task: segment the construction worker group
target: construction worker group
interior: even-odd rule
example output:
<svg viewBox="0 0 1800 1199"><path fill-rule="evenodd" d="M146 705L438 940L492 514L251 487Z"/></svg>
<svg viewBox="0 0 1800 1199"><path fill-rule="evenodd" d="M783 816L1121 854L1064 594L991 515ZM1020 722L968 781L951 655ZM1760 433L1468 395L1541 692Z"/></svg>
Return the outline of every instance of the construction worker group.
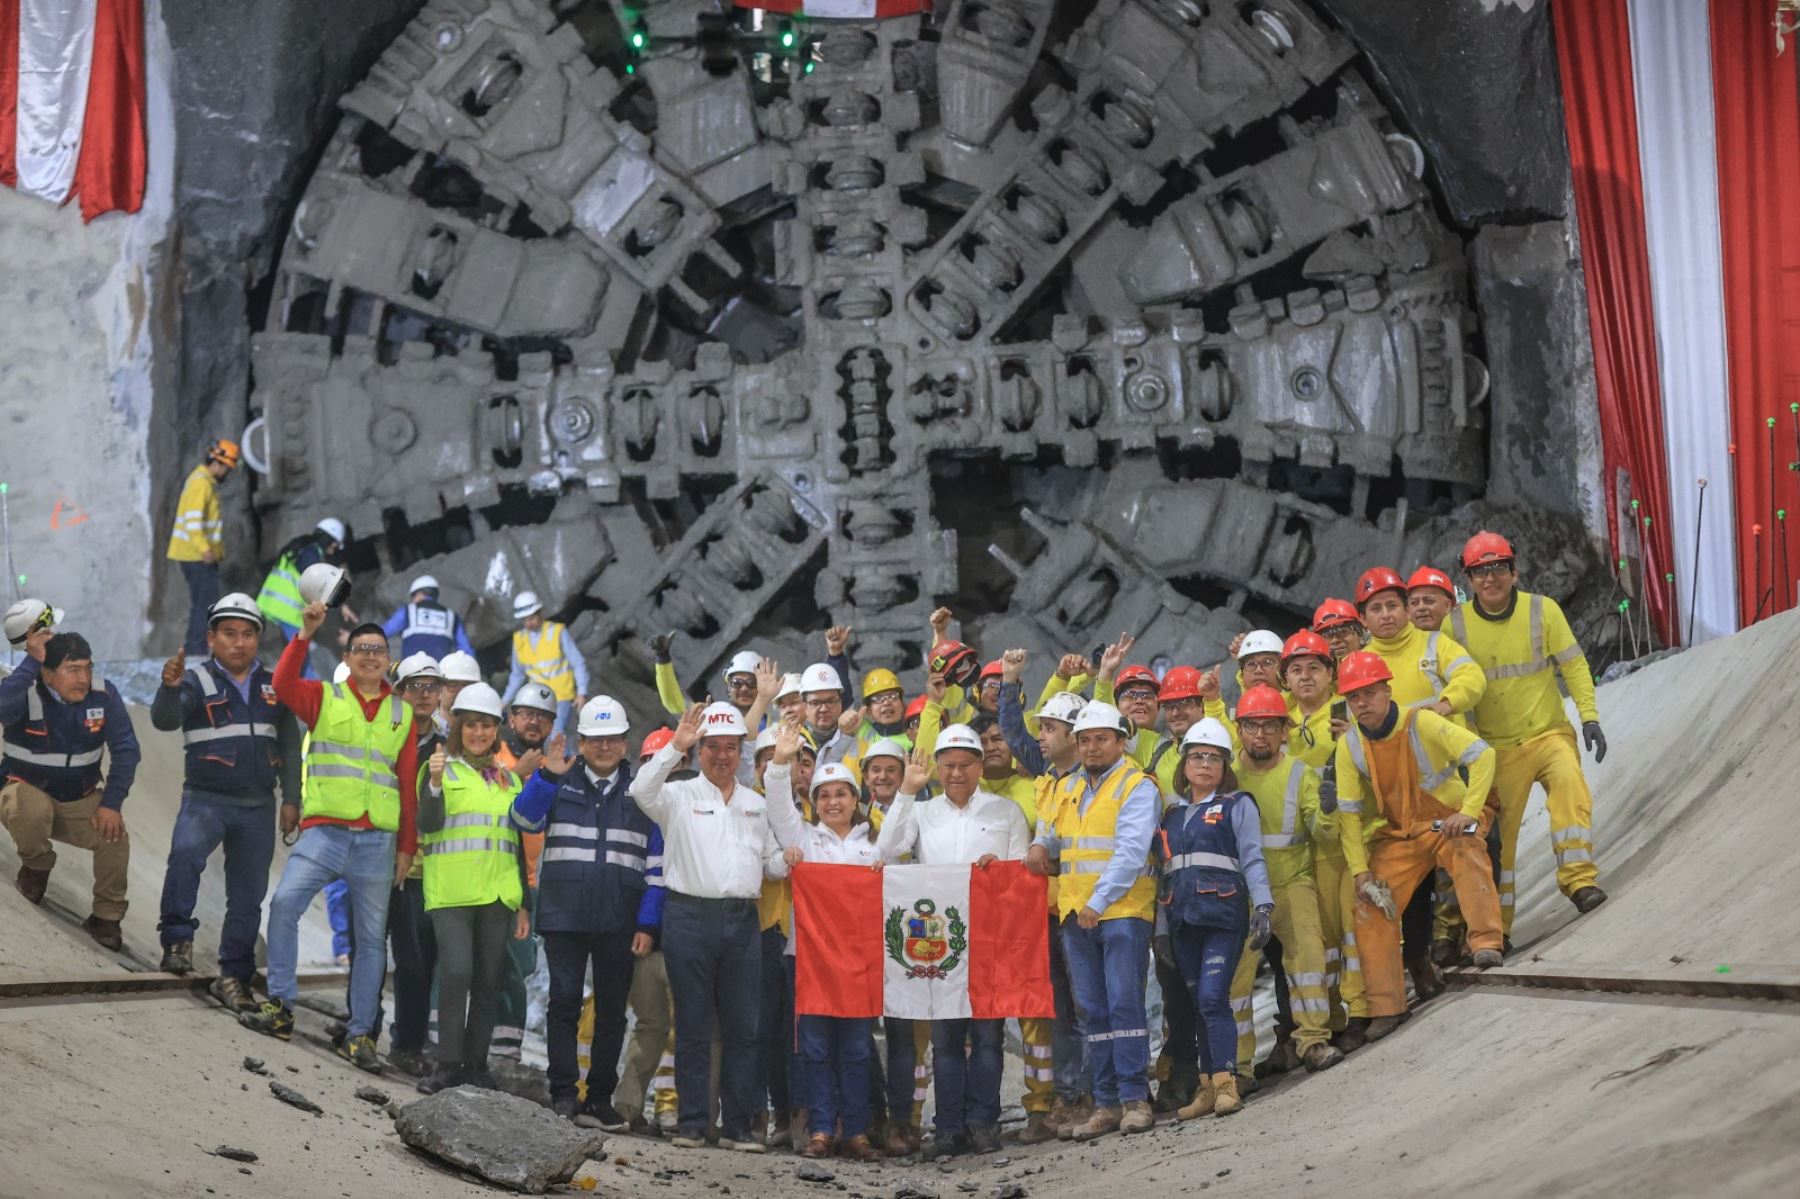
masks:
<svg viewBox="0 0 1800 1199"><path fill-rule="evenodd" d="M1582 914L1600 905L1590 800L1564 690L1596 761L1606 754L1589 666L1556 602L1521 590L1513 546L1492 531L1470 537L1459 558L1466 600L1444 570L1371 567L1295 632L1246 631L1230 646L1231 665L1136 666L1127 634L1093 657L1062 652L1029 702L1030 652L1010 647L988 660L952 636L953 613L934 612L927 661L851 664L852 629L828 629L823 658L792 674L748 648L724 664L721 702L690 702L721 687L676 677L671 634L651 639L658 694L673 726L649 727L591 684L572 637L523 592L504 693L488 684L461 622L426 575L385 625L344 611L343 525L326 521L282 552L260 596L213 596L164 672L151 723L184 737L188 770L161 901L165 970L193 971L194 900L207 857L223 845L228 897L212 994L251 1030L286 1039L295 1029L299 922L315 894L341 883L353 952L340 1055L359 1068L416 1074L420 1091L495 1084L488 1058L524 1019L521 992L541 941L550 985L544 1032L553 1109L580 1124L669 1135L677 1146L924 1159L999 1150L1004 1021L862 1021L795 1014L791 869L800 862L972 864L1014 859L1045 880L1054 1019L1023 1019L1025 1144L1144 1132L1159 1119L1232 1115L1270 1073L1323 1070L1399 1025L1409 1006L1442 990L1441 968L1500 966L1510 945L1518 832L1533 787L1545 789L1560 890ZM60 842L94 852L93 938L117 950L129 844L122 814L138 753L127 710L61 612L28 600L6 613L6 635L27 660L0 683L0 818L20 850L19 891L42 902ZM296 838L268 905L266 999L254 995L254 951L276 832ZM1278 1006L1275 1043L1259 1064L1251 991L1266 963ZM336 608L344 661L329 683L308 678L314 641ZM182 533L216 567L216 510L201 497ZM286 643L272 672L255 657L265 628ZM1163 997L1163 1028L1152 1029L1146 991L1153 968ZM189 572L197 605L217 573ZM918 671L922 689L909 704L900 671Z"/></svg>

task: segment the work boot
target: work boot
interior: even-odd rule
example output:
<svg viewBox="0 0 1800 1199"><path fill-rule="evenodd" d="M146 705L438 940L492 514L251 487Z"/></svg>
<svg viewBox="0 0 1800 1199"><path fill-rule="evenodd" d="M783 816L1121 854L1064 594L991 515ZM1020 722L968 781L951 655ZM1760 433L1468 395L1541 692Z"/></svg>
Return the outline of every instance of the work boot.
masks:
<svg viewBox="0 0 1800 1199"><path fill-rule="evenodd" d="M1438 974L1428 954L1408 954L1404 965L1412 983L1414 992L1422 1003L1443 993L1445 986Z"/></svg>
<svg viewBox="0 0 1800 1199"><path fill-rule="evenodd" d="M862 1162L871 1162L880 1160L882 1155L874 1146L866 1134L857 1134L846 1139L839 1150L840 1156L853 1161Z"/></svg>
<svg viewBox="0 0 1800 1199"><path fill-rule="evenodd" d="M1581 914L1587 914L1605 902L1607 898L1606 894L1596 885L1589 884L1576 890L1570 897L1571 901Z"/></svg>
<svg viewBox="0 0 1800 1199"><path fill-rule="evenodd" d="M1368 1017L1348 1017L1345 1028L1336 1034L1333 1039L1335 1046L1345 1055L1362 1047L1366 1042L1366 1032L1369 1022Z"/></svg>
<svg viewBox="0 0 1800 1199"><path fill-rule="evenodd" d="M1075 1131L1091 1118L1095 1109L1091 1095L1084 1094L1076 1097L1068 1106L1068 1115L1066 1120L1058 1129L1058 1140L1073 1140Z"/></svg>
<svg viewBox="0 0 1800 1199"><path fill-rule="evenodd" d="M111 951L117 952L122 949L121 921L101 918L96 915L91 915L83 922L83 928L96 943Z"/></svg>
<svg viewBox="0 0 1800 1199"><path fill-rule="evenodd" d="M1155 1127L1156 1119L1150 1103L1146 1100L1135 1100L1125 1102L1119 1126L1121 1133L1126 1135L1150 1131Z"/></svg>
<svg viewBox="0 0 1800 1199"><path fill-rule="evenodd" d="M1094 1140L1120 1129L1123 1117L1122 1107L1116 1106L1097 1106L1091 1116L1073 1130L1072 1139L1081 1142Z"/></svg>
<svg viewBox="0 0 1800 1199"><path fill-rule="evenodd" d="M655 1113L654 1126L656 1135L674 1137L679 1131L679 1125L678 1114L674 1109Z"/></svg>
<svg viewBox="0 0 1800 1199"><path fill-rule="evenodd" d="M597 1128L609 1132L623 1132L628 1130L630 1123L629 1119L608 1102L597 1102L592 1099L580 1109L572 1121L581 1127Z"/></svg>
<svg viewBox="0 0 1800 1199"><path fill-rule="evenodd" d="M191 941L185 941L166 946L160 964L160 970L165 973L184 976L193 972L192 950L193 946Z"/></svg>
<svg viewBox="0 0 1800 1199"><path fill-rule="evenodd" d="M388 1057L389 1067L418 1078L428 1071L428 1063L421 1049L399 1048L391 1047Z"/></svg>
<svg viewBox="0 0 1800 1199"><path fill-rule="evenodd" d="M488 1064L484 1063L477 1066L473 1066L468 1069L466 1081L469 1085L479 1088L496 1091L501 1090Z"/></svg>
<svg viewBox="0 0 1800 1199"><path fill-rule="evenodd" d="M286 1041L291 1039L294 1026L294 1015L288 1004L272 999L263 1003L257 1011L240 1013L238 1017L240 1024L249 1029Z"/></svg>
<svg viewBox="0 0 1800 1199"><path fill-rule="evenodd" d="M250 988L243 980L230 976L220 976L211 983L208 989L210 995L229 1011L236 1013L255 1012L260 1007Z"/></svg>
<svg viewBox="0 0 1800 1199"><path fill-rule="evenodd" d="M907 1125L900 1122L892 1122L888 1129L882 1151L886 1157L895 1159L907 1156L913 1152L907 1138Z"/></svg>
<svg viewBox="0 0 1800 1199"><path fill-rule="evenodd" d="M1371 1018L1368 1023L1365 1033L1365 1040L1370 1043L1378 1041L1393 1032L1401 1022L1401 1016L1383 1016Z"/></svg>
<svg viewBox="0 0 1800 1199"><path fill-rule="evenodd" d="M429 1095L467 1083L469 1074L462 1063L441 1061L434 1064L430 1072L415 1084L415 1089L422 1094Z"/></svg>
<svg viewBox="0 0 1800 1199"><path fill-rule="evenodd" d="M759 1154L766 1153L767 1147L761 1141L757 1140L746 1130L742 1135L727 1136L721 1135L718 1143L721 1148L732 1151Z"/></svg>
<svg viewBox="0 0 1800 1199"><path fill-rule="evenodd" d="M1444 970L1457 965L1462 955L1461 942L1453 939L1444 938L1431 941L1429 957L1433 964Z"/></svg>
<svg viewBox="0 0 1800 1199"><path fill-rule="evenodd" d="M1477 969L1485 969L1503 966L1504 958L1500 951L1492 949L1483 949L1475 952L1473 956L1473 966Z"/></svg>
<svg viewBox="0 0 1800 1199"><path fill-rule="evenodd" d="M971 1128L968 1134L968 1138L971 1149L977 1154L990 1154L999 1152L1002 1147L1001 1139L997 1127L993 1125L978 1125Z"/></svg>
<svg viewBox="0 0 1800 1199"><path fill-rule="evenodd" d="M922 1161L931 1162L957 1155L964 1148L964 1138L956 1134L942 1135L934 1134L930 1141L924 1143L920 1155Z"/></svg>
<svg viewBox="0 0 1800 1199"><path fill-rule="evenodd" d="M1254 1076L1259 1080L1271 1075L1287 1073L1300 1067L1300 1059L1290 1033L1283 1036L1277 1043L1268 1057L1254 1067Z"/></svg>
<svg viewBox="0 0 1800 1199"><path fill-rule="evenodd" d="M909 1149L909 1153L916 1156L921 1152L923 1144L923 1135L921 1126L917 1123L908 1123L906 1130L906 1138Z"/></svg>
<svg viewBox="0 0 1800 1199"><path fill-rule="evenodd" d="M1056 1139L1056 1130L1049 1125L1050 1114L1042 1112L1028 1112L1027 1122L1018 1139L1020 1144L1025 1145L1039 1144Z"/></svg>
<svg viewBox="0 0 1800 1199"><path fill-rule="evenodd" d="M1247 1098L1257 1092L1260 1088L1260 1083L1252 1073L1238 1073L1234 1075L1237 1081L1237 1094L1242 1098ZM1215 1092L1217 1088L1215 1083Z"/></svg>
<svg viewBox="0 0 1800 1199"><path fill-rule="evenodd" d="M1211 1076L1202 1075L1199 1079L1194 1096L1190 1102L1176 1112L1177 1120L1188 1121L1213 1114L1215 1103L1215 1093Z"/></svg>
<svg viewBox="0 0 1800 1199"><path fill-rule="evenodd" d="M1171 1064L1168 1076L1158 1087L1153 1109L1158 1112L1173 1112L1188 1102L1193 1096L1199 1076L1198 1066L1194 1063L1176 1062Z"/></svg>
<svg viewBox="0 0 1800 1199"><path fill-rule="evenodd" d="M574 1094L557 1096L552 1102L552 1111L559 1117L573 1122L580 1110L580 1102Z"/></svg>
<svg viewBox="0 0 1800 1199"><path fill-rule="evenodd" d="M831 1137L822 1131L811 1134L799 1152L800 1157L812 1159L818 1159L830 1156L833 1150Z"/></svg>
<svg viewBox="0 0 1800 1199"><path fill-rule="evenodd" d="M378 1074L383 1070L377 1053L375 1039L368 1035L348 1037L337 1049L337 1055L350 1062L359 1069Z"/></svg>
<svg viewBox="0 0 1800 1199"><path fill-rule="evenodd" d="M16 879L16 887L27 900L34 905L41 904L46 894L50 871L33 869L28 867L21 866Z"/></svg>
<svg viewBox="0 0 1800 1199"><path fill-rule="evenodd" d="M703 1133L696 1131L678 1131L670 1139L671 1146L682 1149L697 1149L706 1147L706 1140Z"/></svg>
<svg viewBox="0 0 1800 1199"><path fill-rule="evenodd" d="M1212 1076L1212 1088L1214 1093L1213 1112L1214 1116L1226 1116L1240 1111L1244 1105L1239 1093L1239 1076L1228 1072L1220 1072Z"/></svg>
<svg viewBox="0 0 1800 1199"><path fill-rule="evenodd" d="M1326 1042L1316 1042L1308 1047L1299 1057L1308 1072L1315 1073L1333 1066L1343 1060L1343 1053Z"/></svg>
<svg viewBox="0 0 1800 1199"><path fill-rule="evenodd" d="M808 1137L807 1130L807 1111L803 1109L791 1109L785 1130L778 1128L772 1143L776 1147L790 1147L797 1148L804 1145ZM786 1140L782 1139L782 1132L786 1131Z"/></svg>
<svg viewBox="0 0 1800 1199"><path fill-rule="evenodd" d="M347 1023L340 1020L330 1020L327 1025L325 1031L334 1048L341 1048L348 1035Z"/></svg>

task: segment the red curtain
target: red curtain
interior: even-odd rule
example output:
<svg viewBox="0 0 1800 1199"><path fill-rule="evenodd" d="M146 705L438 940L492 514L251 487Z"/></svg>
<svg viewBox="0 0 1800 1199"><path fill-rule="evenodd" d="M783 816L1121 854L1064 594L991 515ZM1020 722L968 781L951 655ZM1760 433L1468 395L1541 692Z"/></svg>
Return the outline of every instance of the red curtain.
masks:
<svg viewBox="0 0 1800 1199"><path fill-rule="evenodd" d="M1553 14L1590 323L1595 359L1609 525L1615 560L1627 542L1622 538L1619 487L1621 474L1627 477L1630 498L1639 501L1638 526L1651 617L1664 644L1677 644L1673 589L1666 577L1675 570L1669 526L1669 498L1660 387L1639 154L1630 34L1625 0L1553 0Z"/></svg>
<svg viewBox="0 0 1800 1199"><path fill-rule="evenodd" d="M1800 519L1800 478L1788 465L1800 456L1800 440L1790 406L1800 400L1800 233L1796 199L1800 197L1800 88L1797 84L1795 46L1777 58L1769 0L1712 0L1710 11L1722 253L1730 388L1730 425L1734 446L1735 526L1738 548L1742 622L1795 606L1793 580L1800 569L1800 539L1788 546L1786 525Z"/></svg>

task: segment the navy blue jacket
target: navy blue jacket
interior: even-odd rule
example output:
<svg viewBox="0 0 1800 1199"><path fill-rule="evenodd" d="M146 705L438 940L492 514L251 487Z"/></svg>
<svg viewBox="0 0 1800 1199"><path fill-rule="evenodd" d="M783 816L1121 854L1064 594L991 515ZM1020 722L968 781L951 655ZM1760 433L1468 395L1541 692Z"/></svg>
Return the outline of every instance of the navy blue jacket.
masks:
<svg viewBox="0 0 1800 1199"><path fill-rule="evenodd" d="M1252 795L1239 791L1223 795L1213 794L1199 803L1175 802L1164 813L1158 835L1152 842L1163 872L1159 895L1169 924L1246 931L1250 904L1272 904L1268 875L1262 853L1260 816Z"/></svg>
<svg viewBox="0 0 1800 1199"><path fill-rule="evenodd" d="M101 806L119 811L132 785L141 755L125 704L116 689L96 673L90 694L77 704L64 703L42 680L42 666L35 658L27 657L19 669L0 681L0 726L4 727L5 758L0 759L0 775L35 786L60 802L76 801L102 783L102 750L110 752L110 773L106 775Z"/></svg>
<svg viewBox="0 0 1800 1199"><path fill-rule="evenodd" d="M513 822L530 831L545 831L546 839L539 863L537 926L543 932L619 933L637 931L657 937L661 925L663 836L660 829L630 798L631 768L622 762L610 783L591 783L586 767L580 761L560 777L539 770L525 784L513 807Z"/></svg>
<svg viewBox="0 0 1800 1199"><path fill-rule="evenodd" d="M394 612L384 624L384 632L390 637L399 637L402 657L422 652L437 660L458 649L473 656L474 652L463 623L458 615L436 601L410 602Z"/></svg>
<svg viewBox="0 0 1800 1199"><path fill-rule="evenodd" d="M275 697L271 673L259 662L252 666L247 700L218 661L210 659L188 669L177 686L160 686L151 708L151 724L161 731L182 730L185 749L185 784L187 792L229 803L258 804L273 802L278 781L288 802L298 804L297 769L299 753L299 728L291 713Z"/></svg>

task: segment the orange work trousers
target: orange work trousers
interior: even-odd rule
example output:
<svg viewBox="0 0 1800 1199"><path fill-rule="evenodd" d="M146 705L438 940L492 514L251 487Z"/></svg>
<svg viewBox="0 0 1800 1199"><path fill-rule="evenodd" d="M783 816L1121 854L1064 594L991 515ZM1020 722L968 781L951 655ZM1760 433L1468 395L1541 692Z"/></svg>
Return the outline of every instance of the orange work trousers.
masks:
<svg viewBox="0 0 1800 1199"><path fill-rule="evenodd" d="M1451 875L1462 914L1467 923L1470 950L1502 949L1502 931L1499 898L1484 840L1489 818L1485 812L1478 832L1449 837L1431 830L1429 820L1412 822L1403 833L1389 825L1378 832L1368 851L1371 874L1391 888L1396 914L1403 912L1416 889L1440 867ZM1356 935L1370 1017L1402 1015L1406 1007L1399 924L1359 897L1356 906Z"/></svg>

